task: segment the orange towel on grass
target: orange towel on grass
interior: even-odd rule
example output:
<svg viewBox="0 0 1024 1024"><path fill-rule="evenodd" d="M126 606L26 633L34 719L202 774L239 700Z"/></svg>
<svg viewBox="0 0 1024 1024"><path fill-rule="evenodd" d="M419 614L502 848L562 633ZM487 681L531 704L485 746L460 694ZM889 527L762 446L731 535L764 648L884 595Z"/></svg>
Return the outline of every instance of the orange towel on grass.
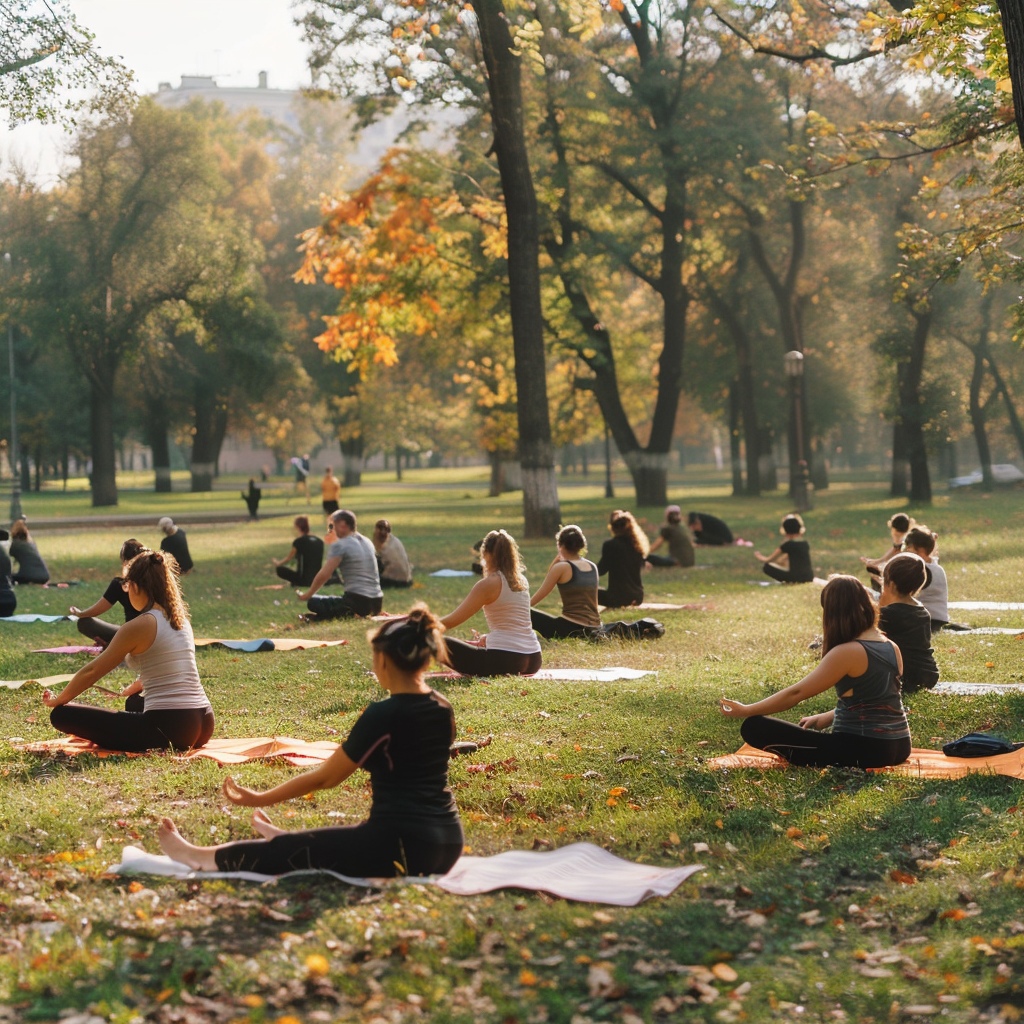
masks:
<svg viewBox="0 0 1024 1024"><path fill-rule="evenodd" d="M982 773L999 774L1024 780L1024 748L1009 753L979 758L964 758L948 757L939 750L924 748L913 748L907 761L899 765L882 769L868 769L875 772L899 774L922 778L961 778L970 773ZM766 769L789 767L788 762L777 755L743 744L737 752L707 760L707 766L715 768L755 768Z"/></svg>

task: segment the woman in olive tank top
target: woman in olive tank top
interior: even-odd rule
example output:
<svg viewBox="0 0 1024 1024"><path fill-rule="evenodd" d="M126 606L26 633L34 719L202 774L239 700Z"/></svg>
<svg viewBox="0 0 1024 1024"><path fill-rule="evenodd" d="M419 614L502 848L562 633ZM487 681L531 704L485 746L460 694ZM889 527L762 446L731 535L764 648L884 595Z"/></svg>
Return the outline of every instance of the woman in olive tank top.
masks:
<svg viewBox="0 0 1024 1024"><path fill-rule="evenodd" d="M599 578L596 565L582 556L586 546L586 539L578 525L570 525L562 528L556 536L558 554L552 563L543 582L530 600L532 625L534 630L546 639L591 638L599 633L602 625L598 609L598 588ZM534 607L547 597L557 585L562 604L562 615L556 616L540 611Z"/></svg>

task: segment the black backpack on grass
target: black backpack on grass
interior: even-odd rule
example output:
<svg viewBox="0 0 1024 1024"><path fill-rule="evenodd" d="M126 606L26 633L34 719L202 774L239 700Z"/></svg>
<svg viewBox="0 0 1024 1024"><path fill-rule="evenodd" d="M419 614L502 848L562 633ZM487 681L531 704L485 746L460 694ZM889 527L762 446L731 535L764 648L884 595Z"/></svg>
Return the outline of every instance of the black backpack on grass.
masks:
<svg viewBox="0 0 1024 1024"><path fill-rule="evenodd" d="M969 758L988 757L1009 753L1024 747L1024 743L1012 743L996 735L980 732L975 732L945 744L942 749L944 754L951 757Z"/></svg>

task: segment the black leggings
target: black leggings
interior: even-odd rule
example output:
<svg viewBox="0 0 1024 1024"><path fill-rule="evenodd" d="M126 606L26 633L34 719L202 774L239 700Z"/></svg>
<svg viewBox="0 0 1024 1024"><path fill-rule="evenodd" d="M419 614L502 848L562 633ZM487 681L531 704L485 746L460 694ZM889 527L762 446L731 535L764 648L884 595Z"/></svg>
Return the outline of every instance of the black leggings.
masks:
<svg viewBox="0 0 1024 1024"><path fill-rule="evenodd" d="M97 641L101 646L106 647L114 637L119 627L101 619L91 618L78 618L77 623L77 630L87 638Z"/></svg>
<svg viewBox="0 0 1024 1024"><path fill-rule="evenodd" d="M16 595L12 592L8 591L0 594L0 617L7 617L15 613L17 605Z"/></svg>
<svg viewBox="0 0 1024 1024"><path fill-rule="evenodd" d="M646 557L646 562L655 567L674 567L681 564L673 558L649 553Z"/></svg>
<svg viewBox="0 0 1024 1024"><path fill-rule="evenodd" d="M792 575L789 570L781 568L773 563L768 562L763 564L763 570L766 575L775 580L784 583L806 583L813 582L813 577L803 577L797 578Z"/></svg>
<svg viewBox="0 0 1024 1024"><path fill-rule="evenodd" d="M286 566L278 566L275 570L277 576L292 586L301 587L310 585L312 581L306 581L302 579L297 571Z"/></svg>
<svg viewBox="0 0 1024 1024"><path fill-rule="evenodd" d="M267 840L254 840L231 843L217 849L215 856L218 869L222 871L249 871L271 875L281 875L292 871L316 869L333 871L351 877L391 877L405 875L413 877L448 873L464 850L463 830L459 822L428 823L420 822L378 822L371 819L356 826L323 828L289 833Z"/></svg>
<svg viewBox="0 0 1024 1024"><path fill-rule="evenodd" d="M382 576L380 578L380 584L383 589L394 588L409 588L413 586L413 580L401 580L393 579Z"/></svg>
<svg viewBox="0 0 1024 1024"><path fill-rule="evenodd" d="M50 722L58 731L89 740L104 749L129 752L140 752L152 749L167 749L188 750L204 746L213 735L215 722L212 708L186 709L144 710L144 700L140 694L128 697L123 711L115 711L82 704L71 703L52 709Z"/></svg>
<svg viewBox="0 0 1024 1024"><path fill-rule="evenodd" d="M910 755L911 741L909 737L898 739L885 739L840 732L824 732L806 729L786 721L766 716L754 716L744 720L741 727L741 737L751 746L777 754L792 764L804 766L839 766L869 768L887 767L905 762Z"/></svg>
<svg viewBox="0 0 1024 1024"><path fill-rule="evenodd" d="M479 647L457 639L446 638L445 642L448 652L447 664L453 669L461 674L471 676L508 675L530 675L538 671L543 663L540 651L529 654Z"/></svg>
<svg viewBox="0 0 1024 1024"><path fill-rule="evenodd" d="M533 629L545 639L593 639L601 634L601 627L586 626L562 616L557 616L535 609L531 609L531 622Z"/></svg>
<svg viewBox="0 0 1024 1024"><path fill-rule="evenodd" d="M598 603L607 608L634 607L643 602L643 594L641 594L639 599L627 597L611 589L602 589L598 589Z"/></svg>
<svg viewBox="0 0 1024 1024"><path fill-rule="evenodd" d="M339 596L329 595L313 595L307 602L307 610L319 619L329 619L372 616L381 613L383 602L381 597L373 598L347 592Z"/></svg>

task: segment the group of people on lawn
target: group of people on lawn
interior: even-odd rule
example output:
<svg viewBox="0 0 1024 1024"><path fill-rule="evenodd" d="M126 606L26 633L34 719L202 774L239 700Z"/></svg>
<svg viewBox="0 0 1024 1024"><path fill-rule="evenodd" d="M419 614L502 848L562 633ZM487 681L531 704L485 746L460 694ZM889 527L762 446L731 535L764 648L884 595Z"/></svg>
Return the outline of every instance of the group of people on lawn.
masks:
<svg viewBox="0 0 1024 1024"><path fill-rule="evenodd" d="M586 559L586 539L578 525L562 527L556 538L557 553L540 585L531 597L517 544L505 530L490 531L479 546L483 575L453 612L440 618L420 603L406 615L386 618L370 635L374 674L390 696L367 707L337 751L322 765L264 793L226 779L222 790L230 802L259 808L340 784L361 767L369 773L374 797L368 821L356 826L288 833L273 826L261 810L252 815L258 840L200 848L185 841L167 818L158 835L164 852L195 869L255 871L272 875L314 866L357 877L447 872L462 851L462 830L447 779L447 764L456 729L451 704L430 686L427 671L435 661L465 675L533 674L542 666L539 637L596 639L609 634L600 617L600 605L622 607L643 601L641 573L652 549L632 514L615 510L598 564ZM893 517L893 548L882 558L864 560L878 590L882 619L868 587L851 575L834 576L822 587L822 660L804 679L751 705L722 697L721 714L742 720L741 735L751 745L777 752L793 764L880 767L904 762L910 752L910 734L902 699L903 687L929 687L938 679L930 646L932 616L914 596L945 578L933 557L935 536L925 528ZM121 547L123 573L116 581L127 621L120 628L84 614L79 626L105 648L58 693L43 692L55 728L115 750L188 749L206 744L214 732L214 714L196 667L194 638L179 583L180 566L174 556L130 540ZM397 541L385 519L377 522L373 541L359 533L354 513L340 508L329 515L327 545L310 535L307 517L296 517L293 549L276 565L279 576L306 587L298 592L312 619L380 615L383 596L380 550ZM800 517L788 515L782 524L786 540L764 564L802 576L811 559ZM124 661L138 677L120 692L124 710L108 710L79 703L75 699ZM791 723L772 717L834 686L836 709ZM483 610L489 631L464 641L446 634ZM660 539L674 556L681 550L672 528L682 526L678 506L669 506ZM557 617L535 607L557 588L563 606ZM336 597L318 594L337 570L345 592ZM294 581L282 571L289 560L297 562ZM598 588L599 576L608 574L608 588ZM660 635L613 630L612 635Z"/></svg>

